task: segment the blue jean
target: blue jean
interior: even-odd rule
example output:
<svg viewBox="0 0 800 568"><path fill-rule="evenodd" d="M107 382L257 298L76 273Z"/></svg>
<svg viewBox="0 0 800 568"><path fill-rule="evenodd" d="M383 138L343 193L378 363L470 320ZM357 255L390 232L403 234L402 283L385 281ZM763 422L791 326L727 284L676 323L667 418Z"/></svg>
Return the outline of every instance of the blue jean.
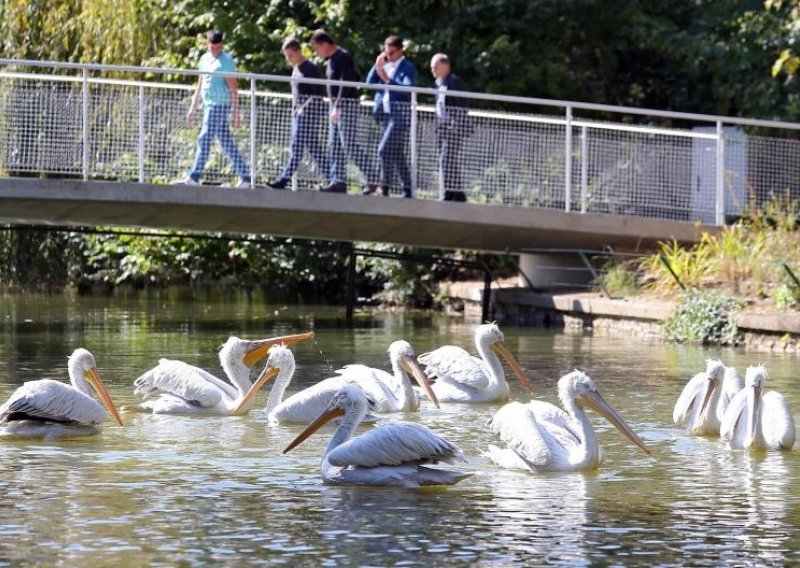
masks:
<svg viewBox="0 0 800 568"><path fill-rule="evenodd" d="M249 182L251 178L249 169L243 157L236 146L228 124L228 116L230 112L230 105L209 105L204 107L203 124L197 143L197 155L189 174L192 179L199 182L209 156L211 147L214 137L218 139L223 150L231 162L239 178Z"/></svg>
<svg viewBox="0 0 800 568"><path fill-rule="evenodd" d="M346 171L347 157L353 160L362 172L369 184L377 181L378 177L373 157L365 151L357 142L358 111L359 103L355 100L339 100L340 119L339 124L329 123L329 142L331 149L330 183L345 184L347 180Z"/></svg>
<svg viewBox="0 0 800 568"><path fill-rule="evenodd" d="M408 163L408 140L409 128L407 124L399 122L391 118L380 120L383 127L383 134L378 147L378 153L381 165L380 182L385 195L393 183L395 176L395 171L399 176L405 197L412 197L411 191L412 187L410 169Z"/></svg>
<svg viewBox="0 0 800 568"><path fill-rule="evenodd" d="M321 116L319 112L311 110L308 114L301 115L293 114L290 144L290 158L279 177L283 179L290 178L298 168L306 149L315 161L320 175L327 176L330 167L327 153L320 141L319 132Z"/></svg>

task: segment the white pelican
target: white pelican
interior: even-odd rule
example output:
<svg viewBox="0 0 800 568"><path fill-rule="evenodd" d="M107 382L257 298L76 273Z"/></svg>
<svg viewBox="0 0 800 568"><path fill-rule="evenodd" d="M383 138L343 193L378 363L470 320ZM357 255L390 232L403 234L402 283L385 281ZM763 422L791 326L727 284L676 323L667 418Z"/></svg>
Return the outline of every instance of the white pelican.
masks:
<svg viewBox="0 0 800 568"><path fill-rule="evenodd" d="M767 372L764 366L749 366L746 371L745 386L732 400L723 418L721 429L721 436L731 448L779 449L791 449L795 442L795 427L792 413L784 397L776 391L762 392L767 376Z"/></svg>
<svg viewBox="0 0 800 568"><path fill-rule="evenodd" d="M358 383L374 403L374 411L380 413L389 413L418 410L419 402L408 375L412 375L438 408L438 402L425 375L418 364L412 346L406 341L399 340L392 343L388 350L394 374L362 365L349 365L337 371L337 376L326 379L291 396L284 401L283 396L295 371L295 360L290 350L279 346L271 347L265 369L240 404L251 404L252 397L272 378L276 378L267 400L265 410L270 425L291 422L308 424L320 415L328 406L331 400L344 385L353 382Z"/></svg>
<svg viewBox="0 0 800 568"><path fill-rule="evenodd" d="M7 424L0 432L2 437L38 437L49 440L65 437L92 435L100 432L100 424L107 420L106 408L121 427L122 420L107 391L99 374L94 356L87 349L77 348L68 359L68 370L71 386L58 381L47 379L26 382L13 393L9 399L0 409L0 424ZM93 396L93 389L99 396L103 406Z"/></svg>
<svg viewBox="0 0 800 568"><path fill-rule="evenodd" d="M733 367L727 367L718 359L708 359L706 363L706 370L695 375L685 386L674 407L673 414L673 420L676 425L685 425L689 433L695 435L719 435L722 418L733 396L743 388L743 381Z"/></svg>
<svg viewBox="0 0 800 568"><path fill-rule="evenodd" d="M487 456L500 467L528 469L538 472L547 471L582 471L599 467L603 460L603 454L584 407L592 408L612 423L621 433L647 453L649 449L599 393L593 381L581 371L576 370L560 378L558 385L559 397L565 410L541 401L532 401L527 404L512 402L505 405L494 415L490 427L508 445L509 449L502 449L490 444Z"/></svg>
<svg viewBox="0 0 800 568"><path fill-rule="evenodd" d="M359 385L353 383L344 386L334 397L327 409L286 447L284 454L295 447L333 418L342 417L339 425L322 456L322 479L327 484L385 486L395 486L413 488L428 485L453 485L472 474L468 472L436 469L423 466L428 463L465 461L461 450L447 440L438 436L426 427L418 424L405 422L391 422L372 429L351 440L353 432L367 412L368 399Z"/></svg>
<svg viewBox="0 0 800 568"><path fill-rule="evenodd" d="M161 392L160 396L135 406L123 407L123 411L142 411L157 414L203 414L226 415L247 413L252 405L252 399L246 404L239 404L251 388L249 377L250 368L265 356L273 345L295 343L315 337L313 332L249 341L231 336L219 350L220 364L233 385L219 379L206 371L180 361L161 359L158 365L135 380L135 394L142 396L146 399L154 393Z"/></svg>
<svg viewBox="0 0 800 568"><path fill-rule="evenodd" d="M444 346L419 357L419 361L426 367L425 372L435 382L432 387L440 402L463 402L472 403L502 401L508 400L510 391L502 365L497 354L503 357L528 391L533 392L524 372L516 359L504 343L504 335L495 323L479 325L475 333L475 344L481 358L474 357L463 349L452 345Z"/></svg>

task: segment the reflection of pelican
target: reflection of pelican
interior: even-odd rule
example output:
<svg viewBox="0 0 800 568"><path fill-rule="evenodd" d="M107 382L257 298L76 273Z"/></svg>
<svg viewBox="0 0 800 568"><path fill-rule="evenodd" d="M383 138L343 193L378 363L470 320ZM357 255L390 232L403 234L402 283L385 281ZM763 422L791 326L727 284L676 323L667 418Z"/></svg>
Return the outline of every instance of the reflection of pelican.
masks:
<svg viewBox="0 0 800 568"><path fill-rule="evenodd" d="M573 471L593 469L602 464L603 456L595 432L583 407L591 408L606 418L632 442L649 454L648 448L600 394L592 380L582 372L576 370L562 377L558 383L559 396L566 412L549 403L534 400L526 404L514 402L505 405L496 413L491 422L491 428L510 448L505 450L489 445L488 457L501 467L530 469L534 471Z"/></svg>
<svg viewBox="0 0 800 568"><path fill-rule="evenodd" d="M135 393L146 398L160 390L161 395L152 400L148 400L137 406L125 407L124 411L151 411L155 414L215 414L219 415L242 414L248 412L252 404L252 399L248 399L250 404L239 404L250 390L249 369L266 355L270 347L277 344L292 344L314 337L313 331L306 333L253 341L230 337L220 350L219 357L223 370L234 386L219 379L204 370L179 361L161 359L158 365L135 380Z"/></svg>
<svg viewBox="0 0 800 568"><path fill-rule="evenodd" d="M767 376L767 370L762 366L751 366L747 368L744 388L733 398L722 420L721 435L731 448L786 449L791 449L795 442L795 427L792 413L784 397L776 391L762 392Z"/></svg>
<svg viewBox="0 0 800 568"><path fill-rule="evenodd" d="M271 425L288 422L310 423L326 409L337 392L347 383L357 382L374 403L374 412L387 413L418 410L419 402L407 374L412 374L423 390L438 407L437 402L426 376L419 367L411 345L405 341L395 341L390 345L389 352L394 375L381 370L361 365L349 365L337 371L338 376L329 378L301 391L282 401L282 397L293 375L295 368L294 358L290 350L276 346L271 349L265 370L239 405L248 404L257 391L273 377L277 377L268 398L265 410Z"/></svg>
<svg viewBox="0 0 800 568"><path fill-rule="evenodd" d="M418 424L405 422L391 422L368 431L360 436L350 439L353 432L367 412L368 401L362 389L356 384L348 384L337 393L326 410L289 444L283 453L290 451L333 418L343 417L339 426L333 435L323 455L322 468L323 481L329 484L414 487L429 485L451 485L467 477L472 473L424 467L426 463L465 461L462 452L454 445L435 434L426 427Z"/></svg>
<svg viewBox="0 0 800 568"><path fill-rule="evenodd" d="M674 423L678 425L685 425L689 433L696 435L719 435L722 418L733 396L742 389L743 383L741 378L732 367L725 367L719 359L708 359L706 370L695 375L685 386L675 405L673 412Z"/></svg>
<svg viewBox="0 0 800 568"><path fill-rule="evenodd" d="M79 348L73 352L68 361L68 370L71 386L58 381L47 379L26 382L14 392L7 402L0 409L0 423L8 424L0 435L11 437L40 437L44 439L55 439L61 437L90 435L100 432L100 425L107 417L103 404L121 427L122 421L105 387L97 368L94 356L87 349ZM92 388L99 396L103 406L93 396Z"/></svg>
<svg viewBox="0 0 800 568"><path fill-rule="evenodd" d="M425 371L429 377L437 377L432 388L441 402L488 402L508 400L510 392L503 368L497 354L503 357L528 391L531 392L531 387L519 363L504 343L504 336L495 323L479 325L475 333L475 342L480 358L472 356L465 350L455 346L448 345L422 355L418 360L426 367Z"/></svg>

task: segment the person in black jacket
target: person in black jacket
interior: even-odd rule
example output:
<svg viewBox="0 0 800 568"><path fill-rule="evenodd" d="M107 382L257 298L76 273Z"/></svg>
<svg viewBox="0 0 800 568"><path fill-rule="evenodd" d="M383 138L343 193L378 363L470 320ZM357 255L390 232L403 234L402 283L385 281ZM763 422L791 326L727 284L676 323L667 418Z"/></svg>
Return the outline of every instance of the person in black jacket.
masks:
<svg viewBox="0 0 800 568"><path fill-rule="evenodd" d="M292 81L292 124L289 159L281 173L267 185L274 189L284 189L299 166L306 148L317 165L318 172L324 177L329 174L329 162L327 153L320 140L320 128L325 112L323 98L325 93L323 85ZM286 60L293 68L292 78L305 78L322 79L321 75L316 66L303 55L301 45L296 38L290 37L282 44L282 52Z"/></svg>
<svg viewBox="0 0 800 568"><path fill-rule="evenodd" d="M454 91L465 91L466 87L460 77L452 73L448 56L442 53L436 53L431 60L431 71L437 85L435 128L439 170L440 196L443 201L466 202L460 167L460 156L463 139L468 133L467 98L455 97L448 93Z"/></svg>

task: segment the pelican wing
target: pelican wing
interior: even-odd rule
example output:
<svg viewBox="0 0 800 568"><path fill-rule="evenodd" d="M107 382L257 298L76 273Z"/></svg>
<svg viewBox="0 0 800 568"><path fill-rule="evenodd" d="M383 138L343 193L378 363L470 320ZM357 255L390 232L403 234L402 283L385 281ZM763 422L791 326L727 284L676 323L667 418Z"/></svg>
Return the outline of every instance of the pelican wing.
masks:
<svg viewBox="0 0 800 568"><path fill-rule="evenodd" d="M686 425L691 414L698 409L702 402L701 398L703 391L703 386L707 376L706 372L702 372L697 374L688 381L681 393L674 407L673 414L673 420L676 425Z"/></svg>
<svg viewBox="0 0 800 568"><path fill-rule="evenodd" d="M280 403L270 414L279 422L293 422L310 423L327 409L336 393L349 381L345 378L338 376L326 379L292 395Z"/></svg>
<svg viewBox="0 0 800 568"><path fill-rule="evenodd" d="M503 406L493 417L490 424L492 431L500 437L508 446L512 450L526 462L535 467L542 467L550 463L552 456L549 448L543 437L536 417L531 407L518 402L512 402Z"/></svg>
<svg viewBox="0 0 800 568"><path fill-rule="evenodd" d="M793 416L785 397L776 391L769 391L763 395L762 430L767 445L771 448L791 449L795 442L795 426Z"/></svg>
<svg viewBox="0 0 800 568"><path fill-rule="evenodd" d="M375 428L338 446L327 454L327 460L333 465L339 467L365 467L396 466L408 463L421 463L442 461L450 463L456 460L465 461L462 452L455 445L433 433L430 429L420 424L404 422L393 422Z"/></svg>
<svg viewBox="0 0 800 568"><path fill-rule="evenodd" d="M540 428L552 435L558 442L560 446L565 447L579 445L581 440L574 421L569 414L562 409L554 405L543 401L531 400L527 405L532 412ZM544 440L548 439L545 435Z"/></svg>
<svg viewBox="0 0 800 568"><path fill-rule="evenodd" d="M392 387L394 377L382 370L357 364L352 364L336 371L343 382L357 382L374 404L374 411L381 413L396 412L399 402L397 396Z"/></svg>
<svg viewBox="0 0 800 568"><path fill-rule="evenodd" d="M105 421L107 417L106 412L102 405L93 398L62 382L45 379L25 383L15 391L9 399L0 409L0 423L6 423L16 420L30 419L35 420L69 423L77 423L86 425L99 424Z"/></svg>
<svg viewBox="0 0 800 568"><path fill-rule="evenodd" d="M731 399L722 419L720 429L720 437L731 445L731 447L743 447L744 440L746 433L747 421L743 420L747 406L747 392L742 390Z"/></svg>
<svg viewBox="0 0 800 568"><path fill-rule="evenodd" d="M158 365L145 373L135 380L135 394L140 395L146 398L156 391L162 391L203 407L213 407L221 401L223 396L229 396L236 399L237 393L233 388L202 369L192 366L180 361L161 359Z"/></svg>
<svg viewBox="0 0 800 568"><path fill-rule="evenodd" d="M435 377L441 381L457 383L480 390L488 388L489 384L489 377L487 368L482 360L471 355L466 351L459 347L448 345L439 348L431 352L421 355L418 359L421 364L425 366L425 372L430 377Z"/></svg>

